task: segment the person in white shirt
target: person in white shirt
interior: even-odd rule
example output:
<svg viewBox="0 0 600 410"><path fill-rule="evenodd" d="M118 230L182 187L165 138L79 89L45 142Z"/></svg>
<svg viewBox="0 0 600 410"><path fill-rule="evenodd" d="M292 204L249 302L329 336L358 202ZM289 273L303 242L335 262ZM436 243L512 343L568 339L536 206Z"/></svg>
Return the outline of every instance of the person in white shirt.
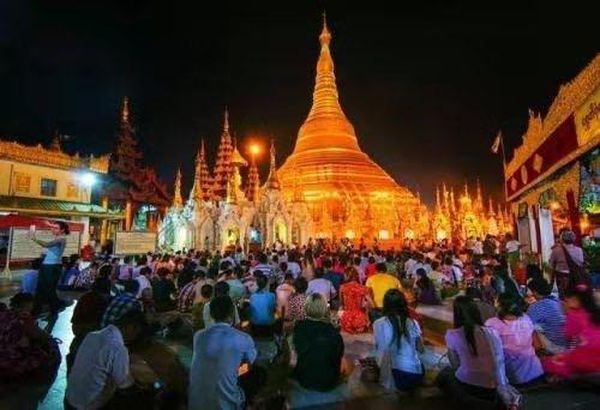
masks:
<svg viewBox="0 0 600 410"><path fill-rule="evenodd" d="M293 275L294 279L297 279L300 275L302 271L302 270L299 264L296 259L294 253L289 255L287 265L288 263L288 271Z"/></svg>
<svg viewBox="0 0 600 410"><path fill-rule="evenodd" d="M478 256L483 255L483 243L479 237L478 237L475 242L473 248L473 254Z"/></svg>
<svg viewBox="0 0 600 410"><path fill-rule="evenodd" d="M315 293L320 293L328 303L331 299L335 297L337 293L331 281L327 279L323 278L324 272L322 268L315 268L315 278L309 282L308 287L306 294L309 295Z"/></svg>
<svg viewBox="0 0 600 410"><path fill-rule="evenodd" d="M419 354L424 352L424 347L421 337L422 332L417 322L409 317L409 307L404 294L397 289L391 289L385 293L383 304L383 312L384 316L376 320L373 325L374 336L379 362L381 362L385 355L389 355L391 362L391 375L382 375L382 379L386 377L393 380L395 387L402 391L410 391L422 384L424 376L424 369ZM390 380L387 384L392 384Z"/></svg>
<svg viewBox="0 0 600 410"><path fill-rule="evenodd" d="M139 272L139 273L135 279L139 284L139 288L136 296L138 299L142 298L143 293L145 289L149 289L150 293L152 290L152 285L149 279L151 273L151 269L145 265Z"/></svg>
<svg viewBox="0 0 600 410"><path fill-rule="evenodd" d="M83 341L77 352L72 369L67 381L66 398L67 403L76 409L98 409L106 406L113 397L117 389L127 389L135 384L130 372L129 354L125 345L135 340L141 332L144 319L143 313L139 311L130 311L124 315L113 325L109 325L98 331L89 333Z"/></svg>

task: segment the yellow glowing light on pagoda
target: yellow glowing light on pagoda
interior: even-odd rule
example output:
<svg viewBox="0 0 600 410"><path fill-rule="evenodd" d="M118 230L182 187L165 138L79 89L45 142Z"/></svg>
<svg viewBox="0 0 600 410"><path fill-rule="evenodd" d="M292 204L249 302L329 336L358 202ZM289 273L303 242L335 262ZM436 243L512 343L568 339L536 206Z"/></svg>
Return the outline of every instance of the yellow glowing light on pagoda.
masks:
<svg viewBox="0 0 600 410"><path fill-rule="evenodd" d="M261 152L261 148L259 144L253 143L249 145L249 151L252 155L256 156L257 155Z"/></svg>

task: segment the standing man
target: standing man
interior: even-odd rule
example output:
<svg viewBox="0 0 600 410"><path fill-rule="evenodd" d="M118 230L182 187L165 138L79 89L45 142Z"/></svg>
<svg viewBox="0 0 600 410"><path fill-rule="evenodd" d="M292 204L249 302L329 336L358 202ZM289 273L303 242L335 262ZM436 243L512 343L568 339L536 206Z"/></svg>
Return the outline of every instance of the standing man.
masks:
<svg viewBox="0 0 600 410"><path fill-rule="evenodd" d="M39 245L47 249L39 272L35 297L35 301L34 314L39 314L45 304L49 305L49 310L50 314L47 328L47 332L51 330L58 317L58 313L61 303L56 292L56 288L60 277L62 273L62 259L66 244L66 236L70 233L68 224L62 220L55 223L48 223L51 229L54 239L50 241L43 241L36 238L35 232L31 233L31 239Z"/></svg>
<svg viewBox="0 0 600 410"><path fill-rule="evenodd" d="M193 354L190 372L190 379L188 397L188 409L195 410L229 409L234 410L241 409L246 401L245 393L238 383L238 374L242 365L251 365L258 355L252 338L247 334L235 329L231 326L234 316L234 306L229 296L217 296L210 303L210 315L216 323L208 329L202 330L195 334L193 344ZM251 379L248 373L245 378Z"/></svg>

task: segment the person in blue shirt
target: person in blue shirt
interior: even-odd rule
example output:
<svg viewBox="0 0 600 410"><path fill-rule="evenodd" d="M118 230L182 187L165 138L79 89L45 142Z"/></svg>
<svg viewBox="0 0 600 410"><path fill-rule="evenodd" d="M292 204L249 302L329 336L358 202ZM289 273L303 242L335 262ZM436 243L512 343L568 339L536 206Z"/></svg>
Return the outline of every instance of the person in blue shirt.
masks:
<svg viewBox="0 0 600 410"><path fill-rule="evenodd" d="M188 395L188 410L236 410L244 408L244 404L252 400L253 393L258 391L257 380L262 379L254 373L259 368L252 366L257 356L257 351L253 340L249 335L236 329L231 326L234 318L234 306L229 296L217 296L210 302L210 315L215 324L209 328L196 332L193 339L193 353L190 372Z"/></svg>
<svg viewBox="0 0 600 410"><path fill-rule="evenodd" d="M552 295L552 286L542 277L531 280L528 284L528 286L536 301L529 306L526 313L534 324L537 336L543 348L547 353L554 354L564 351L567 347L567 341L564 334L564 327L566 319L561 303L558 298Z"/></svg>
<svg viewBox="0 0 600 410"><path fill-rule="evenodd" d="M58 221L50 225L51 231L54 237L52 241L43 241L36 238L34 232L30 238L39 245L47 249L39 272L35 300L34 314L39 314L44 306L48 304L50 313L48 326L51 328L58 317L58 313L61 303L56 292L57 285L62 273L62 259L66 244L66 235L70 234L68 224L63 221Z"/></svg>
<svg viewBox="0 0 600 410"><path fill-rule="evenodd" d="M250 322L252 329L252 334L256 337L267 337L272 335L273 331L273 326L275 322L276 298L275 294L268 291L268 278L262 274L256 275L257 291L250 296Z"/></svg>

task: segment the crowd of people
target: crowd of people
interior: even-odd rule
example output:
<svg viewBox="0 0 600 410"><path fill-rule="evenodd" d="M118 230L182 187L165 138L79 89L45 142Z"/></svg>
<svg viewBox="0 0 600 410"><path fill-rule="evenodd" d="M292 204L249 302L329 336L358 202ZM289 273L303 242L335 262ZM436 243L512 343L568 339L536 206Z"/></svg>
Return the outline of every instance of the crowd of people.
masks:
<svg viewBox="0 0 600 410"><path fill-rule="evenodd" d="M63 306L56 289L81 291L71 320L74 337L67 359L68 376L65 407L84 409L135 403L158 392L156 388L140 389L130 363L128 348L141 338L180 334L189 326L193 349L186 402L189 409L236 409L256 403L267 380L268 367L276 362L290 370L290 403L302 396L303 405L326 394L344 397L344 381L356 365L345 360L343 334L371 333L374 346L372 360L360 363L365 374L369 366L377 368L376 380L391 390L412 391L423 384L427 370L421 357L424 350L423 321L416 308L420 305L452 305L454 322L445 336L450 366L439 374L438 380L445 393L463 403L491 405L500 399L509 407L519 406L520 390L534 384L591 378L600 372L600 311L581 251L571 231L563 231L550 259L551 269L545 276L537 264L524 264L519 256L520 246L512 237L473 239L459 247L446 243L413 243L402 249L383 250L343 243L315 242L303 247L276 246L252 253L236 247L223 252L191 251L111 258L101 255L82 265L77 255L61 261L66 227L57 224L54 241L40 244L49 248L37 276L37 286L25 285L32 293L20 292L0 313L0 373L10 379L45 372L61 360L54 339L35 324L35 317L45 309L52 318ZM258 346L265 343L275 346L275 354L267 358Z"/></svg>

